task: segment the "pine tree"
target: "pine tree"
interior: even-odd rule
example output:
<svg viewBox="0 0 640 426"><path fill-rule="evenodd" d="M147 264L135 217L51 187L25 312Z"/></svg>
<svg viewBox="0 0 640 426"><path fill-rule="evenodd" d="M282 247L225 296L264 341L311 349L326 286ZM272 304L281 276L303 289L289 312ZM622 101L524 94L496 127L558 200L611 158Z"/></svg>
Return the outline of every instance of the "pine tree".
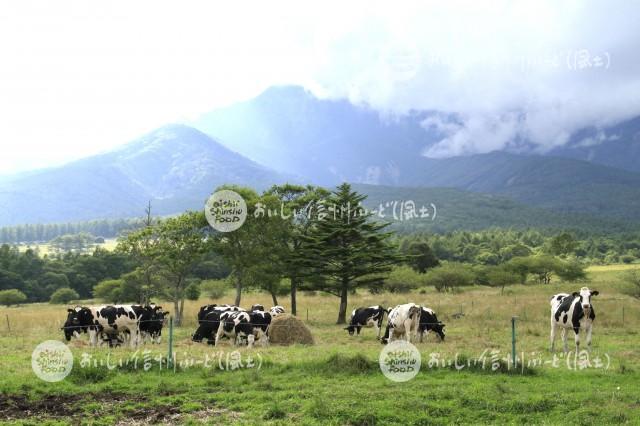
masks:
<svg viewBox="0 0 640 426"><path fill-rule="evenodd" d="M358 287L381 283L383 279L383 274L390 271L391 266L405 260L388 241L391 233L381 232L389 224L371 221L372 214L365 212L361 205L366 196L353 192L349 184L343 183L327 199L324 204L318 205L313 217L314 223L297 254L297 258L305 267L316 289L330 293L341 299L337 324L346 323L348 294Z"/></svg>

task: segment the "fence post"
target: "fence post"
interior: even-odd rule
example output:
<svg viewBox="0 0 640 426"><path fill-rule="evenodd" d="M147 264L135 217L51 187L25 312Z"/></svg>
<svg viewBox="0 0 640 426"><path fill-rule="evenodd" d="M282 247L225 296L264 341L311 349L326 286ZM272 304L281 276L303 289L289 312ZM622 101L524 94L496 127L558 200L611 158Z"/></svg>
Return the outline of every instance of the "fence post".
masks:
<svg viewBox="0 0 640 426"><path fill-rule="evenodd" d="M309 310L307 307L306 312L306 320L308 323L309 319Z"/></svg>
<svg viewBox="0 0 640 426"><path fill-rule="evenodd" d="M168 345L167 366L167 368L171 368L173 363L173 351L172 347L173 343L173 319L170 315L169 320L169 328Z"/></svg>
<svg viewBox="0 0 640 426"><path fill-rule="evenodd" d="M10 333L11 331L9 317L7 313L6 315L6 319L8 331Z"/></svg>
<svg viewBox="0 0 640 426"><path fill-rule="evenodd" d="M623 303L622 305L622 324L624 327L625 319L625 308Z"/></svg>
<svg viewBox="0 0 640 426"><path fill-rule="evenodd" d="M511 320L512 326L512 360L514 368L516 367L516 318L518 317L513 316Z"/></svg>

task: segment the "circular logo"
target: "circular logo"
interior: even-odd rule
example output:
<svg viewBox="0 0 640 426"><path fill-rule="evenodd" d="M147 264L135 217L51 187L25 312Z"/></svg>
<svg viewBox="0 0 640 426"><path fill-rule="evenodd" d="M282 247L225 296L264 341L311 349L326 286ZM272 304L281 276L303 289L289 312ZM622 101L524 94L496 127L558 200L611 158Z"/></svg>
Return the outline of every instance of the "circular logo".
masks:
<svg viewBox="0 0 640 426"><path fill-rule="evenodd" d="M384 347L379 356L379 365L382 372L388 379L397 382L405 382L414 378L420 370L421 364L421 355L417 348L412 344L403 340L395 340Z"/></svg>
<svg viewBox="0 0 640 426"><path fill-rule="evenodd" d="M230 190L223 190L213 193L207 201L205 207L205 215L209 224L215 229L221 232L229 232L234 231L241 227L245 221L247 216L247 206L245 201L240 194Z"/></svg>
<svg viewBox="0 0 640 426"><path fill-rule="evenodd" d="M35 374L41 379L48 382L57 382L62 380L71 372L73 365L73 356L69 348L62 342L55 340L49 340L39 344L32 353L32 368Z"/></svg>

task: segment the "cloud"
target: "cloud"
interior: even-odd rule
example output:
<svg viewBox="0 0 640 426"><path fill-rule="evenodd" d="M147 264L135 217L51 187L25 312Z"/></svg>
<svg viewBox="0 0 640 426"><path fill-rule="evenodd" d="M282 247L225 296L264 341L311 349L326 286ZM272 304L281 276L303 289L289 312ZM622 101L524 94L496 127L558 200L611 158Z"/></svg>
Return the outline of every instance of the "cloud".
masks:
<svg viewBox="0 0 640 426"><path fill-rule="evenodd" d="M425 149L425 156L439 157L506 149L530 149L543 153L566 143L575 131L590 126L603 128L640 114L640 62L636 59L640 46L640 29L637 25L638 9L632 2L615 1L569 2L472 2L417 2L410 7L387 9L373 9L354 26L321 46L324 64L314 70L316 81L331 97L349 97L354 103L365 103L382 111L400 114L416 109L438 112L434 124L442 137L438 143Z"/></svg>
<svg viewBox="0 0 640 426"><path fill-rule="evenodd" d="M0 5L0 138L13 148L0 156L0 173L63 162L119 145L167 122L187 120L212 109L255 96L272 84L299 84L324 97L347 98L393 116L417 109L430 111L438 116L441 141L425 151L427 155L443 156L529 146L543 152L566 142L572 132L588 125L603 127L640 114L640 30L637 4L625 1L423 1L283 2L135 1L114 0L109 2L28 0Z"/></svg>

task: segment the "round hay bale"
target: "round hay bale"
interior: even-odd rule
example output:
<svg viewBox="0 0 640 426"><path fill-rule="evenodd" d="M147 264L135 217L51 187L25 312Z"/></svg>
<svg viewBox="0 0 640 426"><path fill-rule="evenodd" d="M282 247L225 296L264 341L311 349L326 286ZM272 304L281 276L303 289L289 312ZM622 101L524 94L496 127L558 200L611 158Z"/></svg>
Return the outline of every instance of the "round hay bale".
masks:
<svg viewBox="0 0 640 426"><path fill-rule="evenodd" d="M269 339L270 343L283 345L300 344L312 345L314 342L311 332L305 324L301 320L290 314L280 314L272 319L269 329Z"/></svg>

